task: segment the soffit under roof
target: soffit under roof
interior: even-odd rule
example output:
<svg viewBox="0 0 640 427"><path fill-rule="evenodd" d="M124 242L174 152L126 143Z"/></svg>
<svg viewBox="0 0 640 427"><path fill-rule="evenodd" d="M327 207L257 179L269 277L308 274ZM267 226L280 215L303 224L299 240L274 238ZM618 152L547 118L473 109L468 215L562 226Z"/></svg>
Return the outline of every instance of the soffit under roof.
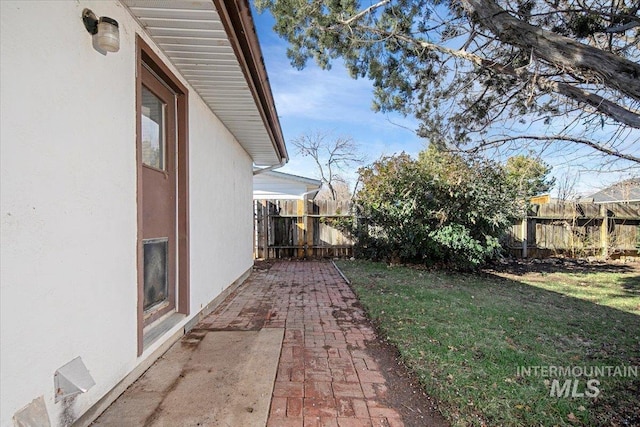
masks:
<svg viewBox="0 0 640 427"><path fill-rule="evenodd" d="M280 162L282 157L286 157L286 148L284 156L278 148L278 141L274 141L272 135L281 133L276 116L277 132L269 132L269 124L265 122L235 53L220 17L212 0L120 0L125 4L158 46L214 113L225 125L250 155L256 165L272 165ZM262 86L269 82L260 82Z"/></svg>

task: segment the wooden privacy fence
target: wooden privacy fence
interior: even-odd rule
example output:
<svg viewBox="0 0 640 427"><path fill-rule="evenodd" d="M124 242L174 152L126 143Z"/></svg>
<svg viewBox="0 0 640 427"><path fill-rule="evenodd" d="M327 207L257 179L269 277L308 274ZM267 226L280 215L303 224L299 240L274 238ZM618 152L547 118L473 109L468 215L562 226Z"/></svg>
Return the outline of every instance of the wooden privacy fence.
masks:
<svg viewBox="0 0 640 427"><path fill-rule="evenodd" d="M551 204L534 205L527 218L511 227L507 234L507 246L512 255L519 257L543 258L560 254L573 257L594 256L637 255L640 241L640 204L613 203L607 204L579 203L555 203Z"/></svg>
<svg viewBox="0 0 640 427"><path fill-rule="evenodd" d="M335 201L325 200L321 201L303 200L254 200L254 257L267 259L280 258L289 258L351 256L353 252L353 242L346 236L332 225L332 220L350 216L351 203L347 201Z"/></svg>
<svg viewBox="0 0 640 427"><path fill-rule="evenodd" d="M638 255L640 244L640 203L629 204L623 203L602 204L584 203L554 203L533 206L527 217L507 230L505 245L512 256L542 258L556 255L562 255L575 257L596 256ZM277 200L255 200L254 205L254 257L267 259L278 258L353 256L353 241L332 225L333 220L351 216L351 203L345 201Z"/></svg>

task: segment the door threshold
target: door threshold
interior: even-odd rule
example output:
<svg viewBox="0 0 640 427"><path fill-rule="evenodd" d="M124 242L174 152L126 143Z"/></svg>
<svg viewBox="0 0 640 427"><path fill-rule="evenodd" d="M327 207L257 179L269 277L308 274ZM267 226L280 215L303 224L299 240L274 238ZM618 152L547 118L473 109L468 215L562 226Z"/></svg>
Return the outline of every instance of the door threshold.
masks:
<svg viewBox="0 0 640 427"><path fill-rule="evenodd" d="M143 352L152 344L172 329L184 319L186 318L186 315L175 312L171 312L145 327L143 334Z"/></svg>

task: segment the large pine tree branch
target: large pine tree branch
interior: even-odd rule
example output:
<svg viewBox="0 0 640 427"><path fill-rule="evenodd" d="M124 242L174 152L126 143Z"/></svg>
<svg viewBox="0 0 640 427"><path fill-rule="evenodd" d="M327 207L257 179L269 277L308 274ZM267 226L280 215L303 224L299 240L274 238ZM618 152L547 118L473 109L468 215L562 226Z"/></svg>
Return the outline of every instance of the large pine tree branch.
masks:
<svg viewBox="0 0 640 427"><path fill-rule="evenodd" d="M368 26L367 31L375 32L386 38L393 37L402 42L416 46L429 51L436 51L451 56L467 60L483 68L499 73L515 77L522 81L533 81L535 76L535 83L543 90L560 94L576 102L589 105L597 111L624 125L640 129L640 113L625 108L596 94L566 83L534 75L525 69L521 68L516 68L487 59L466 51L457 50L436 44L412 38L407 35L387 33Z"/></svg>
<svg viewBox="0 0 640 427"><path fill-rule="evenodd" d="M606 51L580 43L572 39L532 25L511 15L492 0L459 0L463 6L474 20L490 30L501 42L533 50L536 56L550 63L566 69L576 69L584 71L599 77L603 85L619 91L636 100L640 100L640 64L631 61Z"/></svg>
<svg viewBox="0 0 640 427"><path fill-rule="evenodd" d="M523 135L521 136L512 136L494 139L486 142L482 145L488 146L489 145L498 145L506 142L523 139L528 140L559 141L563 141L585 145L595 150L606 154L640 164L640 157L618 151L612 148L605 146L594 141L582 138L578 138L565 135L540 136L534 135Z"/></svg>
<svg viewBox="0 0 640 427"><path fill-rule="evenodd" d="M598 95L568 84L548 80L546 81L541 81L538 78L540 87L546 86L565 96L578 102L584 103L589 105L595 109L622 124L635 128L640 128L640 114L636 112L627 109Z"/></svg>
<svg viewBox="0 0 640 427"><path fill-rule="evenodd" d="M346 20L341 22L344 25L349 25L358 20L373 12L391 2L393 0L382 0L377 3L372 5Z"/></svg>
<svg viewBox="0 0 640 427"><path fill-rule="evenodd" d="M503 9L494 0L461 0L462 4L472 17L477 19L479 23L489 29L501 42L532 50L537 57L566 70L578 69L592 75L598 76L602 84L619 91L636 100L640 100L640 64L598 48L580 43L572 39L535 26L513 16ZM378 9L387 5L392 0L381 0L346 20L340 21L340 25L348 27L355 22ZM570 92L575 95L571 88L563 88L564 95ZM588 97L590 101L585 103L593 106L593 97ZM579 97L584 98L584 94Z"/></svg>

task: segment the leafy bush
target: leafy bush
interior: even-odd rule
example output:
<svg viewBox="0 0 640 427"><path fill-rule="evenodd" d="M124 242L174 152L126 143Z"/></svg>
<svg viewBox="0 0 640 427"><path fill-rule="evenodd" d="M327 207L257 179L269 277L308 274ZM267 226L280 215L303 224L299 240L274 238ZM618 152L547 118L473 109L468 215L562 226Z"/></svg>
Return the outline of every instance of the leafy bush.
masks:
<svg viewBox="0 0 640 427"><path fill-rule="evenodd" d="M515 190L508 180L504 169L500 164L484 159L469 157L429 148L414 159L406 154L385 157L360 170L360 178L363 185L356 197L357 221L343 224L343 228L348 228L356 241L356 256L376 259L384 259L394 262L417 262L459 269L475 268L498 254L500 247L498 238L517 216Z"/></svg>

